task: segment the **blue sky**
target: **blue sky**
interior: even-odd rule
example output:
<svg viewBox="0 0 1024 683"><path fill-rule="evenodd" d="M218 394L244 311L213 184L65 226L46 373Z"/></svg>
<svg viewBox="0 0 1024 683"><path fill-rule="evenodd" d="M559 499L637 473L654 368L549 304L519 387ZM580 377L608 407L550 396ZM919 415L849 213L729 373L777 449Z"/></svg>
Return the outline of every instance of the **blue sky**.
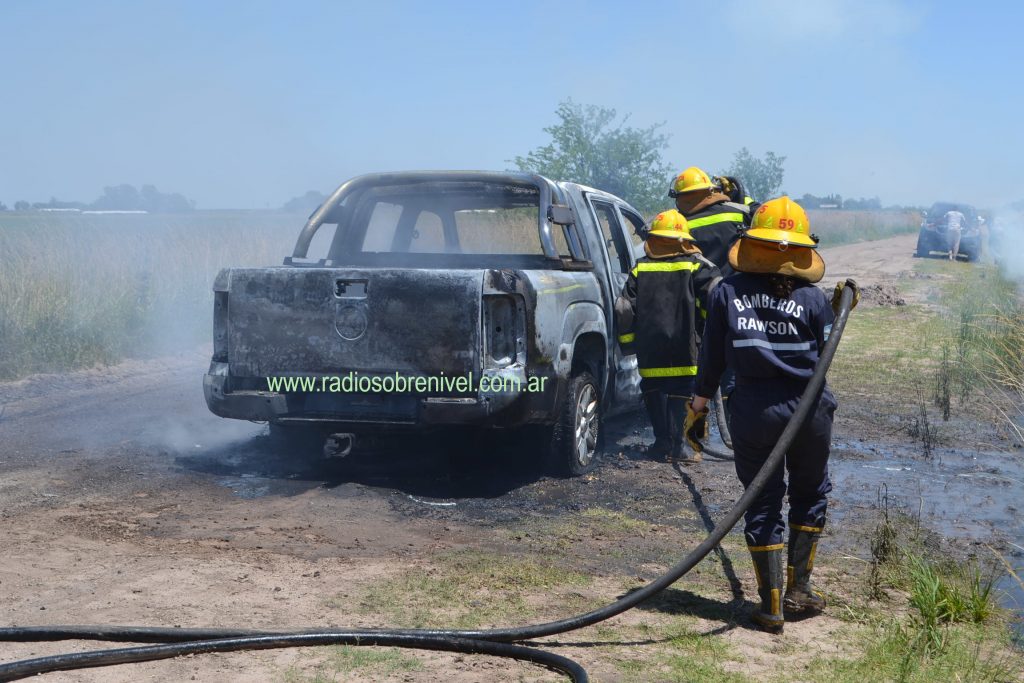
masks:
<svg viewBox="0 0 1024 683"><path fill-rule="evenodd" d="M1020 3L821 0L618 3L569 1L504 3L441 2L67 2L0 0L0 200L94 199L106 184L150 184L191 197L203 208L276 206L308 189L328 190L359 172L413 168L506 168L511 158L545 142L558 102L566 98L615 108L641 126L664 121L672 139L666 158L680 168L693 164L720 171L740 146L787 155L785 189L794 194L839 192L847 196L880 196L885 203L925 203L944 198L992 206L1024 198L1022 66L1024 11Z"/></svg>

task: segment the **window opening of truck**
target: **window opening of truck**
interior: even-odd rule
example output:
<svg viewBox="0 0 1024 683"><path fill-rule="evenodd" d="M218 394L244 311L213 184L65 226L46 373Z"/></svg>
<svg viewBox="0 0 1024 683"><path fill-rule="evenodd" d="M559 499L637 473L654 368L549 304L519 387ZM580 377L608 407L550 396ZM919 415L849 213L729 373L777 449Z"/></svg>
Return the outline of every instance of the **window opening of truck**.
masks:
<svg viewBox="0 0 1024 683"><path fill-rule="evenodd" d="M620 206L620 212L629 224L630 229L627 232L634 246L635 245L641 245L644 240L643 236L647 231L647 227L643 219L638 215L630 211L625 209Z"/></svg>
<svg viewBox="0 0 1024 683"><path fill-rule="evenodd" d="M630 262L625 250L624 240L621 227L613 205L609 203L592 200L592 204L599 223L601 227L602 237L609 253L611 270L618 273L627 273L630 267Z"/></svg>

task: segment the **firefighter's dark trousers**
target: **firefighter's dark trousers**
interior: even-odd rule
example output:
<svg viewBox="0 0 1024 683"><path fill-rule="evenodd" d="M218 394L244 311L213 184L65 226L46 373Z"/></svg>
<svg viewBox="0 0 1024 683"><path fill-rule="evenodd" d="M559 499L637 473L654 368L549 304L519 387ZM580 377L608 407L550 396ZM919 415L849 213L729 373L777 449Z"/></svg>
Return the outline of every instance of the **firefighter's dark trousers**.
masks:
<svg viewBox="0 0 1024 683"><path fill-rule="evenodd" d="M782 466L777 469L762 492L745 514L745 533L748 546L767 546L783 543L785 527L782 515L783 498L787 493L786 473L788 476L789 524L823 528L827 509L827 495L832 489L827 466L836 401L826 386L816 405L786 453L784 473ZM737 376L736 388L728 401L737 475L745 488L750 484L771 452L797 406L805 383L782 380L752 380Z"/></svg>
<svg viewBox="0 0 1024 683"><path fill-rule="evenodd" d="M695 381L695 377L691 376L683 376L681 377L670 377L642 378L640 384L641 391L645 393L655 391L667 395L691 397L694 393Z"/></svg>

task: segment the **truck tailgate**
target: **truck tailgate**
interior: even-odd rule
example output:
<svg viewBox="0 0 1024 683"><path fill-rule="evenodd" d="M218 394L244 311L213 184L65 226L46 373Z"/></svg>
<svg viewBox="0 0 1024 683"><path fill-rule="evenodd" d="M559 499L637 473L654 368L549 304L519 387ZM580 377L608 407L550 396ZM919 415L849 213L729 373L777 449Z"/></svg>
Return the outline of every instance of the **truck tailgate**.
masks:
<svg viewBox="0 0 1024 683"><path fill-rule="evenodd" d="M466 375L478 367L481 329L480 316L483 270L319 268L282 267L257 269L234 269L230 271L226 329L227 355L232 377L260 377L295 374L400 373L407 375Z"/></svg>

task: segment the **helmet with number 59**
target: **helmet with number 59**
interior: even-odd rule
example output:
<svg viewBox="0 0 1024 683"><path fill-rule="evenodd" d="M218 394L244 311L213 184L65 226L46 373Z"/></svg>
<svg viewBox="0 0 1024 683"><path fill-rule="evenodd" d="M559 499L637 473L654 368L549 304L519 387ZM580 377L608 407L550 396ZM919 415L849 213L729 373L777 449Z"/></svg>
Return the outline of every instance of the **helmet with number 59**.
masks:
<svg viewBox="0 0 1024 683"><path fill-rule="evenodd" d="M759 207L753 217L750 228L744 236L754 239L788 245L817 248L818 239L810 233L809 220L803 208L786 196L766 201Z"/></svg>

